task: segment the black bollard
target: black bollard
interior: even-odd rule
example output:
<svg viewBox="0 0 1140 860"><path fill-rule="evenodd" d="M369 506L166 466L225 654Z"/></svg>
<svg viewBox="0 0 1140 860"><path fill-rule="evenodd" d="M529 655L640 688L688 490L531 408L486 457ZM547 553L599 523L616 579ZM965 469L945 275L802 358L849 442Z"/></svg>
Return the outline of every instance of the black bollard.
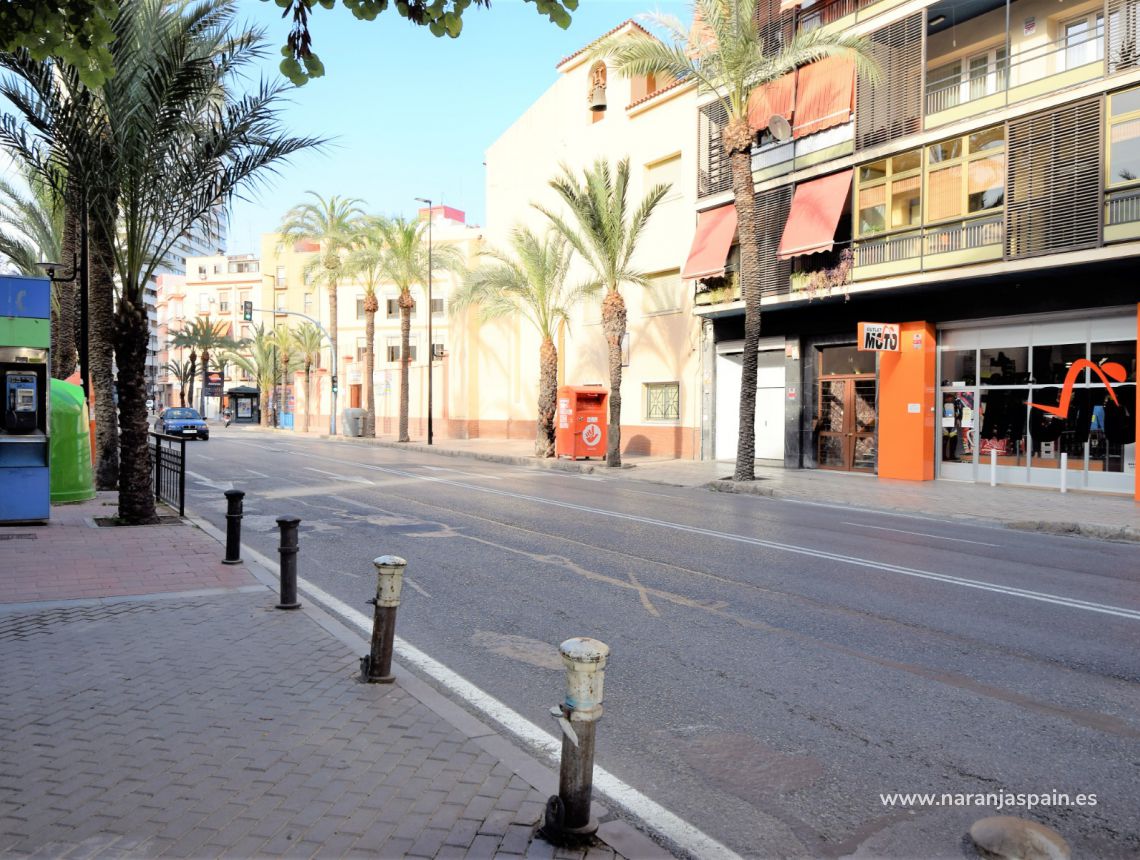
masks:
<svg viewBox="0 0 1140 860"><path fill-rule="evenodd" d="M377 573L377 594L370 602L374 607L374 624L370 654L361 658L362 679L368 683L392 683L395 679L391 671L397 610L401 601L402 581L407 562L398 556L383 556L374 559L373 563Z"/></svg>
<svg viewBox="0 0 1140 860"><path fill-rule="evenodd" d="M243 507L244 491L230 489L224 492L227 502L226 553L222 563L230 565L240 564L241 536L241 523L243 516Z"/></svg>
<svg viewBox="0 0 1140 860"><path fill-rule="evenodd" d="M280 529L280 600L276 608L286 610L298 609L301 605L297 599L297 574L298 528L300 521L298 517L283 516L276 519Z"/></svg>

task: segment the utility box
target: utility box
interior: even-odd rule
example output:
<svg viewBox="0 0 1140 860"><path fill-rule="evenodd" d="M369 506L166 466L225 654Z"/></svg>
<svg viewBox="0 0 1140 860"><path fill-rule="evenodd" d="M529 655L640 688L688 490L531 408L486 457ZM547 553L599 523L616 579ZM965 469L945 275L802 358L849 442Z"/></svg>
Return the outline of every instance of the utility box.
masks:
<svg viewBox="0 0 1140 860"><path fill-rule="evenodd" d="M591 457L604 457L606 453L607 437L607 416L608 392L602 388L587 386L562 386L557 390L556 439L556 456L574 459L587 459Z"/></svg>
<svg viewBox="0 0 1140 860"><path fill-rule="evenodd" d="M50 280L43 278L0 276L0 397L4 398L0 411L0 522L48 520L50 514L49 433L50 398L49 391L50 302Z"/></svg>

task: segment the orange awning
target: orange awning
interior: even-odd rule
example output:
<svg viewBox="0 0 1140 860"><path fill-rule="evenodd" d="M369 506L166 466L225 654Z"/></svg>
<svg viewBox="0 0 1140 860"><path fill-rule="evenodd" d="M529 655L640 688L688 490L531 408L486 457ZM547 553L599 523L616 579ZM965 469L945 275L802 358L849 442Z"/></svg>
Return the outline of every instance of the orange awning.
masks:
<svg viewBox="0 0 1140 860"><path fill-rule="evenodd" d="M699 213L696 231L689 255L682 272L682 279L694 279L720 276L724 274L728 256L737 227L737 214L734 203Z"/></svg>
<svg viewBox="0 0 1140 860"><path fill-rule="evenodd" d="M854 61L851 57L836 56L822 59L799 69L798 91L796 95L796 122L793 126L793 136L798 138L848 122L851 118L854 106Z"/></svg>
<svg viewBox="0 0 1140 860"><path fill-rule="evenodd" d="M791 121L796 102L796 73L793 72L754 89L750 95L747 110L750 128L755 132L767 128L771 117L778 114Z"/></svg>
<svg viewBox="0 0 1140 860"><path fill-rule="evenodd" d="M795 190L788 219L784 229L778 251L778 259L787 259L799 255L827 251L833 249L835 231L851 186L853 170L847 170L797 185Z"/></svg>

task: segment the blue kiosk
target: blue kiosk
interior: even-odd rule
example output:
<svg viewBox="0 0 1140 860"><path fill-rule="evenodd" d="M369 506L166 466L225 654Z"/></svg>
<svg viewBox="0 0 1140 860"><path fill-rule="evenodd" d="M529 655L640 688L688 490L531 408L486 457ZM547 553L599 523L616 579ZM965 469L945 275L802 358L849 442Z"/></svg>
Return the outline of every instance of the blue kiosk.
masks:
<svg viewBox="0 0 1140 860"><path fill-rule="evenodd" d="M0 414L0 524L12 522L47 521L50 515L49 422L50 281L45 278L0 275L0 394L3 398Z"/></svg>

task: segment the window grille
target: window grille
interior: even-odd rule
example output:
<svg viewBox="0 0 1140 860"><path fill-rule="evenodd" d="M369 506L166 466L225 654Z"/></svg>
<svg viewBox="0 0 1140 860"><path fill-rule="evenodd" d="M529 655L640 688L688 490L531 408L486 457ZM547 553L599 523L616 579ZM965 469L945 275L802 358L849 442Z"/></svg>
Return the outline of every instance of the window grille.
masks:
<svg viewBox="0 0 1140 860"><path fill-rule="evenodd" d="M679 383L675 382L667 383L648 383L644 385L646 400L646 420L671 420L675 421L680 419L679 398Z"/></svg>

